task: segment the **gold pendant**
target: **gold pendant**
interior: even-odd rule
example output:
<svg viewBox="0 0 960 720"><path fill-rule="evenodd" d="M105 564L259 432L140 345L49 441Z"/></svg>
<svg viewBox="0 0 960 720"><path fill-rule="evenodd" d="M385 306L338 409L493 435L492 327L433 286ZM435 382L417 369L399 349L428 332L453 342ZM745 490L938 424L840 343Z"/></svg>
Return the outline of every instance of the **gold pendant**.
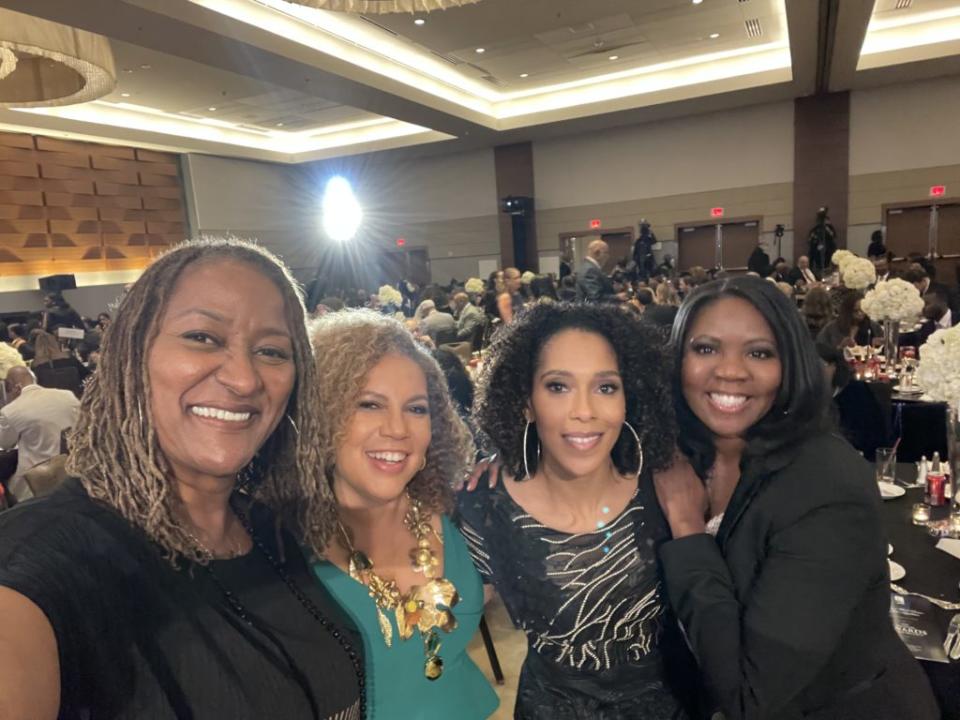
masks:
<svg viewBox="0 0 960 720"><path fill-rule="evenodd" d="M385 643L388 648L392 647L392 626L389 620L379 605L376 605L377 611L378 621Z"/></svg>
<svg viewBox="0 0 960 720"><path fill-rule="evenodd" d="M438 656L434 656L427 659L425 663L425 675L427 679L433 681L437 679L442 675L443 665L442 659Z"/></svg>

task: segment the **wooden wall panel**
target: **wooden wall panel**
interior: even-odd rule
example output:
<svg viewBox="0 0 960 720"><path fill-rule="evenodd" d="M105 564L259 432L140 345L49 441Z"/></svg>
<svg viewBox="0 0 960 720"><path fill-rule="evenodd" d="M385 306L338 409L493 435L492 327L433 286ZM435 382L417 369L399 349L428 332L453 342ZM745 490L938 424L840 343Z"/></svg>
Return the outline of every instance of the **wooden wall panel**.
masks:
<svg viewBox="0 0 960 720"><path fill-rule="evenodd" d="M143 268L164 249L185 239L187 224L178 155L125 147L103 145L20 134L0 133L0 267L5 275L39 275Z"/></svg>

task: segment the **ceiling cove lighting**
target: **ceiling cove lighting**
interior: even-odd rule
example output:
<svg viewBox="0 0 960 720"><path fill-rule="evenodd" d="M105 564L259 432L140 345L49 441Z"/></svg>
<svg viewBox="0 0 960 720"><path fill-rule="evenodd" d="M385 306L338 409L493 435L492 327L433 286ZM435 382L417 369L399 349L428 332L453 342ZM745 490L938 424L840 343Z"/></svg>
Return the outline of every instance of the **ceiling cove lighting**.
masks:
<svg viewBox="0 0 960 720"><path fill-rule="evenodd" d="M348 180L340 176L335 176L327 182L322 201L322 226L325 233L330 239L340 243L346 243L353 239L361 224L363 217L362 209Z"/></svg>
<svg viewBox="0 0 960 720"><path fill-rule="evenodd" d="M429 12L436 10L442 10L477 3L481 0L287 0L291 3L313 8L349 13L366 14L379 14Z"/></svg>

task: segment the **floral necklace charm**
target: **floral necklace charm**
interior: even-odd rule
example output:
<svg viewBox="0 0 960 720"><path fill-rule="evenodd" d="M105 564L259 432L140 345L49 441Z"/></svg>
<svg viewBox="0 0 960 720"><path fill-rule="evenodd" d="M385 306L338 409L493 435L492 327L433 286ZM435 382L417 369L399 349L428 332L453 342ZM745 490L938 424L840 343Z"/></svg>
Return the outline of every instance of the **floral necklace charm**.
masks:
<svg viewBox="0 0 960 720"><path fill-rule="evenodd" d="M414 629L419 629L423 641L425 657L424 674L427 679L436 681L442 674L444 664L439 654L442 643L437 629L450 633L458 626L452 610L460 600L453 582L439 576L440 562L431 548L430 535L434 535L442 546L442 539L433 529L430 523L430 514L424 511L419 501L409 497L410 508L403 521L416 539L417 545L409 554L415 572L422 573L429 582L413 586L405 593L400 592L395 581L382 579L374 571L373 564L364 553L355 549L345 528L341 526L341 534L349 554L348 570L350 577L367 586L369 595L377 608L378 622L387 647L392 647L393 630L386 613L393 611L401 640L411 639Z"/></svg>

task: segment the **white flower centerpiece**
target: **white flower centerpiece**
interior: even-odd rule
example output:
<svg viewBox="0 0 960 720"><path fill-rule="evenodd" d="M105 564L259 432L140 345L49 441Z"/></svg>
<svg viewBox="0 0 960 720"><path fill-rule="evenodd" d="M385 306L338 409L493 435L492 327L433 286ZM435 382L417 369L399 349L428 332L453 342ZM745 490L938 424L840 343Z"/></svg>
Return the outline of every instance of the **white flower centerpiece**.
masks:
<svg viewBox="0 0 960 720"><path fill-rule="evenodd" d="M914 284L895 278L877 283L875 287L867 292L862 302L862 309L869 318L884 325L884 352L887 362L892 364L897 358L900 322L915 320L923 310L924 302Z"/></svg>
<svg viewBox="0 0 960 720"><path fill-rule="evenodd" d="M832 263L837 266L842 275L846 263L857 257L853 252L845 249L841 249L834 252L832 256Z"/></svg>
<svg viewBox="0 0 960 720"><path fill-rule="evenodd" d="M841 269L841 276L844 286L853 290L865 290L876 282L877 276L875 267L872 261L867 259L854 256L851 258L846 258Z"/></svg>
<svg viewBox="0 0 960 720"><path fill-rule="evenodd" d="M464 288L467 293L474 294L478 294L483 293L485 288L483 280L479 278L469 278L466 282Z"/></svg>
<svg viewBox="0 0 960 720"><path fill-rule="evenodd" d="M402 306L403 298L399 290L390 285L384 285L379 288L378 297L381 308L390 313L396 312Z"/></svg>
<svg viewBox="0 0 960 720"><path fill-rule="evenodd" d="M18 350L5 342L0 342L0 380L5 380L10 369L17 366L25 366L26 364Z"/></svg>
<svg viewBox="0 0 960 720"><path fill-rule="evenodd" d="M953 502L958 503L957 481L960 474L960 406L960 326L935 331L920 349L920 360L916 375L917 381L931 398L947 404L947 438L948 460L951 471L951 485L953 492Z"/></svg>

